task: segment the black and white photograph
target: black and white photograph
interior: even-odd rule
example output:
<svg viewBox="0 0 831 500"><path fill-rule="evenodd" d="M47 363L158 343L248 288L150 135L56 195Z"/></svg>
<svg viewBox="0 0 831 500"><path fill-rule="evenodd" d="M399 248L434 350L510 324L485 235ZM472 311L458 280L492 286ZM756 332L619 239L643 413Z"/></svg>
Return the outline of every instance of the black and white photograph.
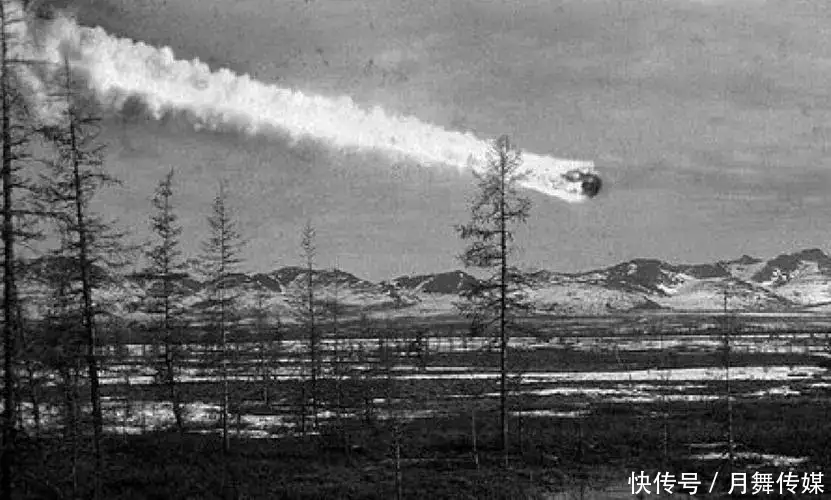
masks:
<svg viewBox="0 0 831 500"><path fill-rule="evenodd" d="M831 499L831 151L831 1L827 0L0 0L0 257L0 354L0 500L416 500Z"/></svg>

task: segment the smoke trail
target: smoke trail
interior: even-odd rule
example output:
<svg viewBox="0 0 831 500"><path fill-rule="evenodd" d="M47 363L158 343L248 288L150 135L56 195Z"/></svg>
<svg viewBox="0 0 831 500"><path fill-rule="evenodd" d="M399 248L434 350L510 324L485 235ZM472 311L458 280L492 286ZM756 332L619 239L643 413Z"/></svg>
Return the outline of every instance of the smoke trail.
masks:
<svg viewBox="0 0 831 500"><path fill-rule="evenodd" d="M4 2L5 25L3 27L6 39L12 77L16 86L16 91L25 97L31 110L40 115L42 121L51 121L60 114L60 105L56 105L53 99L49 99L49 91L32 61L43 61L43 55L36 47L30 35L27 15L22 5L17 2Z"/></svg>
<svg viewBox="0 0 831 500"><path fill-rule="evenodd" d="M262 83L224 69L212 73L207 65L197 60L177 60L169 47L159 48L127 39L110 36L103 29L83 27L67 17L58 17L48 23L44 39L40 44L41 57L59 64L66 50L74 68L86 74L89 85L102 103L118 111L130 97L139 97L157 119L167 112L184 112L196 128L214 129L231 126L250 134L263 133L276 129L288 134L294 139L309 137L336 148L378 151L391 155L402 155L428 165L447 165L463 168L481 169L490 144L469 133L454 132L409 117L391 116L378 107L367 110L360 108L348 96L335 99L299 92ZM524 166L530 170L524 186L570 202L580 201L596 194L600 184L592 162L571 161L524 153Z"/></svg>

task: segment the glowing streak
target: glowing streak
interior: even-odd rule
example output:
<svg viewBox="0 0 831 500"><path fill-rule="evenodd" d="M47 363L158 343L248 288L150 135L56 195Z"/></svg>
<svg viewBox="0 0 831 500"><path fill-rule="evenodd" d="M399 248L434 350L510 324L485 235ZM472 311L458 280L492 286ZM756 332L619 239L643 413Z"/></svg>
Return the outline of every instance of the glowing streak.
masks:
<svg viewBox="0 0 831 500"><path fill-rule="evenodd" d="M69 55L73 68L85 74L90 87L102 103L119 111L129 97L138 97L157 120L168 112L182 112L196 129L238 128L249 135L279 130L296 140L308 136L333 148L383 152L392 156L401 155L427 165L444 165L481 170L490 144L469 133L450 131L411 117L390 115L378 106L365 111L348 97L334 99L300 92L260 82L224 69L212 73L207 65L197 60L177 60L169 47L157 48L141 42L111 36L102 29L83 27L67 17L58 17L46 23L37 56L59 66L65 53ZM594 174L593 162L564 160L530 153L523 153L524 165L531 173L523 186L571 202L580 201L596 194L585 191L581 174ZM55 115L54 108L43 113Z"/></svg>

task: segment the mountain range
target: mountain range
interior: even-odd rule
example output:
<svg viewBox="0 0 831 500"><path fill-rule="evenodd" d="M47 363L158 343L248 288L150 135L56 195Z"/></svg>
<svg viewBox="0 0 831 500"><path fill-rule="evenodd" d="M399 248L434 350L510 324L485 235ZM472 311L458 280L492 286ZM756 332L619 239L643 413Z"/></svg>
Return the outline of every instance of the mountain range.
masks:
<svg viewBox="0 0 831 500"><path fill-rule="evenodd" d="M808 249L766 260L744 255L734 260L700 264L673 264L655 259L635 259L606 268L576 273L565 273L540 270L529 273L525 291L538 310L552 314L605 315L637 310L705 311L722 309L726 289L728 306L733 311L821 311L831 307L831 258L820 249ZM313 278L318 298L324 301L336 298L344 315L363 313L400 317L423 317L454 314L462 293L478 281L475 277L461 270L401 277L379 282L371 282L340 270L313 270ZM233 274L232 284L243 310L268 309L291 321L292 301L307 279L306 269L298 267L284 267L270 272ZM142 316L140 305L150 289L158 284L140 274L130 274L100 290L95 300L108 303L116 312L138 320ZM197 305L205 298L206 286L197 261L188 261L187 276L180 284L187 304Z"/></svg>

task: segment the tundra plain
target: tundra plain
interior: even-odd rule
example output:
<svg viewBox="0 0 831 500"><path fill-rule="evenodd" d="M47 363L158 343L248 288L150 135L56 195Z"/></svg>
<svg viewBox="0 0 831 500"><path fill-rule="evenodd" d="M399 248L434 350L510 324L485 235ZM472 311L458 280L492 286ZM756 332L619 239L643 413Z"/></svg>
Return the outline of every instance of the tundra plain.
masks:
<svg viewBox="0 0 831 500"><path fill-rule="evenodd" d="M216 345L195 330L181 346L177 383L188 431L177 434L169 391L156 372L160 352L137 330L115 332L101 348L103 403L113 472L107 478L110 498L394 498L397 468L403 498L631 498L627 480L632 472L698 473L704 485L730 465L728 439L733 441L732 470L778 472L828 472L829 400L831 393L831 321L818 316L744 315L725 319L716 315L635 314L610 318L536 318L526 325L530 334L511 338L509 356L511 458L507 470L500 466L498 347L494 338L473 335L466 322L450 319L427 321L347 322L321 340L320 373L314 389L309 384L308 342L289 326L277 333L242 329L233 335L228 359L233 456L225 463L216 462L221 450L219 412L221 396ZM49 440L61 419L61 409L23 397L21 417L29 435ZM68 474L66 457L33 445L29 458L47 461L51 477L38 480L59 487ZM59 401L60 377L46 371L34 375L40 401ZM731 485L719 481L709 497L714 499ZM217 469L231 468L231 485Z"/></svg>

